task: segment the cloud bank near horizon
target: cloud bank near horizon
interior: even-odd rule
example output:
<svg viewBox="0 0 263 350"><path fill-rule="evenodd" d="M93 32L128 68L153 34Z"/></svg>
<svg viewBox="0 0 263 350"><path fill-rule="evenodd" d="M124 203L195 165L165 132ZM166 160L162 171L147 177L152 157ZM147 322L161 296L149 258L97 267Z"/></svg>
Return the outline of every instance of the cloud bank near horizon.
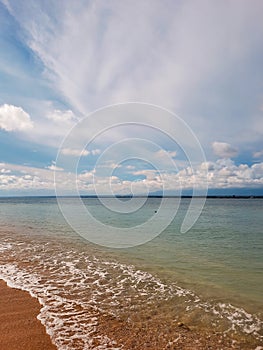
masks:
<svg viewBox="0 0 263 350"><path fill-rule="evenodd" d="M55 161L45 169L32 168L25 166L20 166L9 164L0 164L0 193L5 194L12 193L10 194L18 193L27 194L31 192L35 194L39 191L44 191L48 190L50 194L55 194L54 171L56 171L56 185L59 193L74 194L77 186L81 194L88 194L92 195L97 194L118 195L142 195L157 192L167 194L179 194L187 191L191 191L196 184L200 191L206 188L207 182L210 189L224 190L244 188L258 190L255 192L262 195L263 179L263 162L254 164L250 167L246 164L237 165L229 159L222 159L215 162L206 162L199 165L194 168L188 167L179 169L177 173L165 173L161 174L159 170L153 169L151 170L147 169L138 170L130 166L125 166L131 174L136 177L136 181L130 180L125 177L125 172L119 171L119 174L113 174L109 177L98 175L96 169L84 171L78 174L64 172L62 168L56 166ZM165 183L166 192L162 191Z"/></svg>

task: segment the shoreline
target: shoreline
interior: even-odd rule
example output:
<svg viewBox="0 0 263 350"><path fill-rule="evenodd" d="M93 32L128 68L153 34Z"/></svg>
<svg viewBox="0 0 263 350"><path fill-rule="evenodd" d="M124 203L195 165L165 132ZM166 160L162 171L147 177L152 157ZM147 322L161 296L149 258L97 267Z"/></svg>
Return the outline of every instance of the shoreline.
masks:
<svg viewBox="0 0 263 350"><path fill-rule="evenodd" d="M112 345L116 345L116 349L131 350L173 350L177 349L188 350L205 350L214 349L218 347L225 350L256 349L263 349L260 346L248 347L244 338L241 342L227 336L222 332L210 331L212 330L201 331L193 328L182 322L168 320L164 314L159 314L154 310L149 310L149 314L145 315L145 319L135 320L132 325L126 320L118 319L112 316L101 315L97 329L93 335L92 345L96 349L101 343L95 339L103 334L107 334L113 342ZM37 318L40 312L41 306L36 298L32 297L29 292L8 286L4 279L0 279L0 343L3 349L14 350L57 350L57 348L52 342L44 326ZM72 348L81 349L83 348L78 346Z"/></svg>
<svg viewBox="0 0 263 350"><path fill-rule="evenodd" d="M7 286L7 284L4 280L0 279L0 344L3 349L14 350L57 350L57 347L52 342L50 336L46 333L46 329L37 318L40 311L41 307L37 299L32 297L28 292Z"/></svg>

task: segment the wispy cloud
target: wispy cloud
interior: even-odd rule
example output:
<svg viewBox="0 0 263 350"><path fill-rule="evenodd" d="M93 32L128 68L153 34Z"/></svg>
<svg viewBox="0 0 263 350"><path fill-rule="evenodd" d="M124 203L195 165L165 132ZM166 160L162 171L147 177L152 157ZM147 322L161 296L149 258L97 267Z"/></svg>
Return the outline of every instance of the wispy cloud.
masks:
<svg viewBox="0 0 263 350"><path fill-rule="evenodd" d="M60 152L62 153L60 154L71 156L78 157L91 155L96 156L94 155L98 155L102 152L98 149L89 150L83 149L83 150L68 148L62 148Z"/></svg>
<svg viewBox="0 0 263 350"><path fill-rule="evenodd" d="M56 110L50 111L48 112L46 116L49 119L58 124L60 124L64 123L72 125L78 121L78 120L71 110L61 111L63 110L54 109Z"/></svg>
<svg viewBox="0 0 263 350"><path fill-rule="evenodd" d="M251 127L250 118L255 118L255 125L260 119L257 113L262 103L258 98L262 76L258 64L248 64L258 57L257 62L262 62L263 52L262 44L263 26L261 16L263 5L260 0L253 1L253 6L244 1L236 5L236 1L212 3L206 0L197 3L193 1L181 2L167 1L165 7L161 1L146 1L137 3L129 2L119 2L115 4L103 1L89 2L68 2L64 4L54 1L49 2L49 7L42 2L28 1L22 4L11 0L7 2L9 11L16 19L27 34L27 43L45 65L46 71L53 84L74 107L84 115L98 107L112 103L134 100L155 103L179 112L184 119L192 126L203 142L211 143L213 139L225 137L227 141L231 138L240 143L240 134L250 140L260 137L259 130Z"/></svg>

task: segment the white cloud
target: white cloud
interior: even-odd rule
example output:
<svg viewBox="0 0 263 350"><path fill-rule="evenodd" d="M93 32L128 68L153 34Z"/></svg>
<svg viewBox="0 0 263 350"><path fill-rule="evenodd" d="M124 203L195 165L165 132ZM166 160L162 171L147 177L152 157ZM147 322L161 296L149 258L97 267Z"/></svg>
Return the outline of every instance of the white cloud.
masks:
<svg viewBox="0 0 263 350"><path fill-rule="evenodd" d="M159 173L158 172L158 171L150 169L146 169L148 170L141 170L135 171L134 170L133 175L140 175L144 176L147 180L159 182L161 182L161 178Z"/></svg>
<svg viewBox="0 0 263 350"><path fill-rule="evenodd" d="M165 181L165 190L176 191L190 189L195 185L200 189L205 188L207 180L210 189L245 188L262 188L263 184L263 163L254 164L251 166L244 164L236 165L231 159L221 159L214 162L206 162L192 169L190 167L186 167L175 173L164 173L160 174L155 170L142 170L134 171L133 175L141 175L144 177L135 181L124 179L116 175L109 177L103 176L103 174L97 173L95 169L81 173L76 179L75 174L62 172L57 172L57 185L61 192L59 193L67 193L76 187L76 180L79 190L84 193L94 194L95 188L101 193L109 193L109 190L116 194L128 194L132 192L136 194L140 194L162 190ZM54 163L47 169L43 169L17 165L7 164L0 170L0 190L14 190L19 191L24 189L31 190L54 190L54 180L53 173L49 170L57 170ZM2 170L8 168L8 172Z"/></svg>
<svg viewBox="0 0 263 350"><path fill-rule="evenodd" d="M22 190L30 191L35 190L48 190L54 188L54 182L53 175L50 171L36 168L29 167L10 164L5 164L9 171L0 171L0 190L9 191L15 191L18 193Z"/></svg>
<svg viewBox="0 0 263 350"><path fill-rule="evenodd" d="M232 147L230 144L223 142L213 142L212 147L214 154L222 158L231 158L237 156L238 152L236 148Z"/></svg>
<svg viewBox="0 0 263 350"><path fill-rule="evenodd" d="M0 106L0 129L2 129L8 131L25 131L29 130L33 128L33 123L28 113L25 112L21 107L17 107L12 105L5 104Z"/></svg>
<svg viewBox="0 0 263 350"><path fill-rule="evenodd" d="M65 155L78 157L91 155L94 156L99 155L101 152L101 150L99 149L88 150L84 149L83 150L79 149L67 148L62 148L60 152L61 152L61 154Z"/></svg>
<svg viewBox="0 0 263 350"><path fill-rule="evenodd" d="M262 151L258 151L253 153L253 158L262 158L263 156L263 149Z"/></svg>
<svg viewBox="0 0 263 350"><path fill-rule="evenodd" d="M67 148L63 148L62 150L61 148L61 153L64 155L74 156L78 157L83 156L87 156L92 152L88 152L90 151L84 149L84 150L75 149Z"/></svg>
<svg viewBox="0 0 263 350"><path fill-rule="evenodd" d="M4 164L6 170L7 168L9 173L2 173L1 170L1 163L0 166L0 190L5 191L13 191L13 193L18 193L25 190L28 193L32 193L32 191L52 191L48 193L54 193L55 184L54 183L54 176L53 171L49 171L54 169L54 165L53 163L49 169L38 168L20 165L10 164ZM63 188L66 194L68 189L70 190L74 183L75 176L67 174L62 171L56 174L57 182L57 186Z"/></svg>
<svg viewBox="0 0 263 350"><path fill-rule="evenodd" d="M3 174L7 174L11 172L11 170L3 168L3 169L0 170L0 173Z"/></svg>
<svg viewBox="0 0 263 350"><path fill-rule="evenodd" d="M230 160L219 160L215 162L204 163L198 166L194 169L187 167L176 173L165 173L160 175L156 170L140 170L133 172L133 175L142 175L144 179L138 179L135 181L123 180L115 176L114 180L102 176L98 176L92 172L88 172L80 176L79 188L86 191L94 192L94 183L101 194L103 191L109 192L109 188L114 194L127 194L131 193L131 187L134 194L139 194L157 191L162 191L165 185L166 190L174 191L192 189L196 184L199 189L206 189L206 181L208 181L209 188L214 189L243 188L262 188L263 184L263 163L255 164L250 167L246 164L236 165Z"/></svg>
<svg viewBox="0 0 263 350"><path fill-rule="evenodd" d="M9 191L16 191L16 193L20 193L18 192L21 191L25 190L31 192L29 191L38 190L53 190L54 188L54 184L55 183L50 180L44 179L38 176L34 175L34 176L28 174L22 175L24 174L15 174L1 175L0 173L0 190Z"/></svg>
<svg viewBox="0 0 263 350"><path fill-rule="evenodd" d="M173 151L167 151L163 149L161 149L155 153L155 156L158 158L162 158L166 156L167 158L167 155L172 158L175 158L177 154L177 152Z"/></svg>
<svg viewBox="0 0 263 350"><path fill-rule="evenodd" d="M127 165L126 168L128 170L134 170L137 168L135 166L131 165Z"/></svg>
<svg viewBox="0 0 263 350"><path fill-rule="evenodd" d="M56 123L61 124L61 123L72 124L77 122L78 120L77 118L71 110L67 110L65 111L56 109L52 111L51 111L47 114L47 118L51 120Z"/></svg>
<svg viewBox="0 0 263 350"><path fill-rule="evenodd" d="M103 171L103 169L114 169L112 170L118 169L123 167L121 163L116 163L115 161L111 160L107 160L103 162L100 162L100 163L96 165L96 170L99 171Z"/></svg>
<svg viewBox="0 0 263 350"><path fill-rule="evenodd" d="M52 171L61 171L65 170L61 167L56 166L55 162L51 162L53 163L51 165L46 167L46 169L48 169Z"/></svg>
<svg viewBox="0 0 263 350"><path fill-rule="evenodd" d="M78 178L80 182L87 184L88 183L93 183L94 176L95 172L95 170L91 170L93 171L86 171L80 174L79 174Z"/></svg>
<svg viewBox="0 0 263 350"><path fill-rule="evenodd" d="M26 140L33 142L37 144L58 148L64 138L72 128L79 119L71 110L60 110L54 107L54 104L50 101L30 101L31 113L34 117L34 132L28 133L26 135Z"/></svg>
<svg viewBox="0 0 263 350"><path fill-rule="evenodd" d="M90 151L91 154L95 156L96 155L97 155L101 154L101 150L99 149L94 149Z"/></svg>

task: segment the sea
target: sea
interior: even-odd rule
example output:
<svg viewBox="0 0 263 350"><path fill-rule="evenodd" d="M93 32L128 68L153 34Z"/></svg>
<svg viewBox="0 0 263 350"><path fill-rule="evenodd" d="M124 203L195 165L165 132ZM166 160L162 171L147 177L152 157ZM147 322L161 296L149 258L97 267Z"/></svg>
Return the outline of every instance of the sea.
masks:
<svg viewBox="0 0 263 350"><path fill-rule="evenodd" d="M122 344L114 340L103 319L114 319L128 323L132 329L134 323L146 322L150 328L150 319L162 320L162 324L174 322L180 322L190 328L199 331L219 332L235 339L242 339L245 349L263 349L263 198L207 198L200 216L190 230L183 232L181 226L190 204L191 198L181 198L179 205L174 198L168 198L166 204L167 216L176 209L174 218L160 234L141 244L124 248L99 245L88 239L97 235L95 222L85 221L82 226L88 236L80 235L66 220L55 197L1 197L0 202L0 277L12 287L27 291L39 300L41 307L39 318L59 350L88 349L122 349ZM147 198L135 214L105 211L105 200L110 208L112 198L107 198L102 202L97 198L82 198L82 203L98 222L129 235L133 236L133 227L140 231L140 225L158 212L161 202L161 198ZM82 222L84 215L78 213L78 198L60 198L74 213L76 222Z"/></svg>

